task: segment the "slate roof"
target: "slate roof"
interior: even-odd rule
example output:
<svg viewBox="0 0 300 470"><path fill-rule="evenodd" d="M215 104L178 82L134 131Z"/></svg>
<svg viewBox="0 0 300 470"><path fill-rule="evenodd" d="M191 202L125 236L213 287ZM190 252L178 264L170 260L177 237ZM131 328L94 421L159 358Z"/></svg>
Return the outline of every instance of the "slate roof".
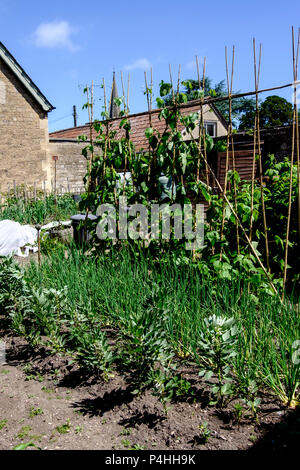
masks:
<svg viewBox="0 0 300 470"><path fill-rule="evenodd" d="M45 112L49 112L54 109L55 109L31 79L21 66L7 49L1 41L0 43L0 58L8 67L28 91L32 96L35 100Z"/></svg>

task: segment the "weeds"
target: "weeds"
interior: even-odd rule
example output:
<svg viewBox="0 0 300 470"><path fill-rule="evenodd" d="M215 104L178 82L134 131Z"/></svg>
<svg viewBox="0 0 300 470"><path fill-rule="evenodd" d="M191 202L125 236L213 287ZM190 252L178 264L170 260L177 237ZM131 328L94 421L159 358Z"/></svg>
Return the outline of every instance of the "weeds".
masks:
<svg viewBox="0 0 300 470"><path fill-rule="evenodd" d="M40 408L36 408L32 407L29 412L29 418L34 418L32 417L40 415L44 414L44 411Z"/></svg>
<svg viewBox="0 0 300 470"><path fill-rule="evenodd" d="M202 423L204 424L199 425L200 437L203 443L207 443L211 435L211 431L208 427L208 423L206 422Z"/></svg>
<svg viewBox="0 0 300 470"><path fill-rule="evenodd" d="M70 421L68 418L65 424L58 426L57 425L55 429L57 430L59 434L67 434L70 430Z"/></svg>
<svg viewBox="0 0 300 470"><path fill-rule="evenodd" d="M68 195L59 196L56 200L57 204L55 204L55 199L53 195L50 195L43 199L24 201L21 198L11 197L6 200L6 205L2 206L2 211L0 211L0 220L8 219L13 220L22 224L44 224L54 220L66 220L78 210L72 196Z"/></svg>
<svg viewBox="0 0 300 470"><path fill-rule="evenodd" d="M31 441L24 443L19 444L12 449L14 450L25 450L29 447L32 447L38 450L42 450L42 449Z"/></svg>
<svg viewBox="0 0 300 470"><path fill-rule="evenodd" d="M23 426L16 436L15 437L22 440L26 438L27 436L28 438L29 433L32 429L32 427L30 426Z"/></svg>
<svg viewBox="0 0 300 470"><path fill-rule="evenodd" d="M6 425L8 421L7 419L3 419L1 420L0 421L0 430L2 430Z"/></svg>

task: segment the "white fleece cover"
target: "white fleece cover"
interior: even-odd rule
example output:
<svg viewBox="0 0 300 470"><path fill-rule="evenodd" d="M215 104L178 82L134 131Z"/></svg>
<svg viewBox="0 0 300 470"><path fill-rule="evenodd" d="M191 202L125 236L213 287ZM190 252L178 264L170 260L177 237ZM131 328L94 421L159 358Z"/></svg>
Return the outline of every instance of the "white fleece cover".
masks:
<svg viewBox="0 0 300 470"><path fill-rule="evenodd" d="M0 256L15 255L23 257L27 257L31 249L35 253L38 249L36 245L37 239L37 230L33 227L29 225L21 225L20 223L9 220L0 221ZM71 224L70 220L65 222L53 222L41 227L41 230L45 230L62 225L67 226ZM25 246L24 252L20 249Z"/></svg>
<svg viewBox="0 0 300 470"><path fill-rule="evenodd" d="M9 220L0 221L0 256L5 256L15 254L23 257L28 255L30 247L26 246L24 254L20 248L26 245L34 245L37 239L37 231L35 228L28 225L21 225L20 223ZM37 247L32 246L33 251L37 251Z"/></svg>

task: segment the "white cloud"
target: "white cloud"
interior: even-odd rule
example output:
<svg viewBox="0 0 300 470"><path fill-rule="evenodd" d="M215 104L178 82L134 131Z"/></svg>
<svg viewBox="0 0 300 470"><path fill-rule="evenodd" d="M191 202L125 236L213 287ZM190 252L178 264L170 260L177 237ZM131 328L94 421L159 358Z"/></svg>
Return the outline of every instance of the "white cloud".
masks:
<svg viewBox="0 0 300 470"><path fill-rule="evenodd" d="M34 34L34 42L37 47L58 48L64 48L68 49L73 52L79 49L79 46L73 43L71 36L77 30L71 26L67 21L52 21L54 22L41 23L37 28Z"/></svg>
<svg viewBox="0 0 300 470"><path fill-rule="evenodd" d="M129 70L127 71L139 69L144 70L148 70L151 68L151 64L149 60L145 58L141 58L130 64L125 65L123 68L125 70Z"/></svg>

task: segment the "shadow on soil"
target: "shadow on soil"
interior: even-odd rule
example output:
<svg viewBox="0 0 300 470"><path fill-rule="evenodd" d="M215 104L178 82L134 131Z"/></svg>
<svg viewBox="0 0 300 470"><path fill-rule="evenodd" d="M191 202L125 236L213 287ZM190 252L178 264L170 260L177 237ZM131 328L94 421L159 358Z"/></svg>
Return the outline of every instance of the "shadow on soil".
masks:
<svg viewBox="0 0 300 470"><path fill-rule="evenodd" d="M73 403L72 407L80 411L85 415L94 416L103 416L104 413L113 409L118 406L120 406L132 402L135 397L136 396L132 394L130 389L117 388L105 393L102 397L98 397L90 399L84 399L78 402Z"/></svg>
<svg viewBox="0 0 300 470"><path fill-rule="evenodd" d="M146 424L150 429L154 428L157 424L161 423L162 421L166 419L167 418L156 413L151 413L147 411L143 411L145 412L139 412L135 414L135 415L128 418L123 419L118 423L121 425L127 427L133 427L136 425Z"/></svg>
<svg viewBox="0 0 300 470"><path fill-rule="evenodd" d="M265 434L253 445L249 452L258 451L279 451L298 450L300 442L300 408L298 407L297 409L289 411L288 415L281 421L275 424L262 425L266 430Z"/></svg>

